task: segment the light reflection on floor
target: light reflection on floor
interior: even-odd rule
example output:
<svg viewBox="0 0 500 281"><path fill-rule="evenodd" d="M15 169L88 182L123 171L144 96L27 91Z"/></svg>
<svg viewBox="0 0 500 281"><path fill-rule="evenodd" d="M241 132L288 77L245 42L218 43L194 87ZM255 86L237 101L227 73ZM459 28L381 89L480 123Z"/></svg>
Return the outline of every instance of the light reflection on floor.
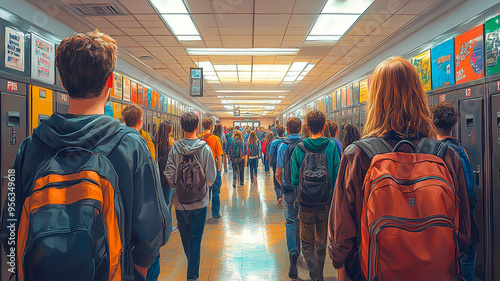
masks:
<svg viewBox="0 0 500 281"><path fill-rule="evenodd" d="M256 185L251 184L249 179L248 170L246 170L245 183L243 187L232 188L232 172L223 175L223 184L221 190L221 211L223 218L219 220L212 219L209 211L202 244L200 275L199 281L233 281L288 280L288 270L289 264L285 236L285 231L283 209L276 205L276 198L273 187L272 178L265 175L261 164L258 170L258 179ZM179 233L175 231L165 246L161 250L161 273L158 280L181 281L186 279L187 260L183 252ZM330 281L337 280L337 274L331 265L331 261L328 256L325 267L325 280ZM299 280L310 280L304 262L299 262Z"/></svg>

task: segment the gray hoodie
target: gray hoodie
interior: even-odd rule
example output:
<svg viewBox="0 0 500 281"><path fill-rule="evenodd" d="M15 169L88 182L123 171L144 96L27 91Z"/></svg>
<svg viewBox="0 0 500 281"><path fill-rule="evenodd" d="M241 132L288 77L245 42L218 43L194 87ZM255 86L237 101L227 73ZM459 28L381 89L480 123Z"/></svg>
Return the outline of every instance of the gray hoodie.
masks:
<svg viewBox="0 0 500 281"><path fill-rule="evenodd" d="M205 141L200 140L197 138L190 139L184 138L174 143L174 144L169 154L164 173L171 186L175 186L177 179L177 174L182 156L194 153L198 154L199 160L205 173L207 185L207 189L215 181L217 174L214 157L210 148ZM201 202L190 205L186 205L180 204L176 193L174 193L174 205L176 210L194 210L203 208L207 206L209 202L209 193L208 191L205 197Z"/></svg>

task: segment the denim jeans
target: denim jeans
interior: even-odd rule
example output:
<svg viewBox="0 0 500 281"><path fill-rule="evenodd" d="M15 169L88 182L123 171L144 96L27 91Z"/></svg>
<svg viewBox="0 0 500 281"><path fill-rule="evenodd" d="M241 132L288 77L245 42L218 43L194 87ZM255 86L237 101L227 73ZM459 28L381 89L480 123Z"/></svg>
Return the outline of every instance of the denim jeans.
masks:
<svg viewBox="0 0 500 281"><path fill-rule="evenodd" d="M263 162L265 170L266 173L270 171L270 165L269 160L265 159L264 158ZM262 157L265 158L265 157L266 156Z"/></svg>
<svg viewBox="0 0 500 281"><path fill-rule="evenodd" d="M160 253L158 253L155 258L153 262L150 266L147 271L146 281L157 281L160 273Z"/></svg>
<svg viewBox="0 0 500 281"><path fill-rule="evenodd" d="M315 280L323 277L323 272L326 255L328 222L329 206L328 205L318 208L308 208L301 206L299 207L300 233L304 258L307 263L309 272L311 279Z"/></svg>
<svg viewBox="0 0 500 281"><path fill-rule="evenodd" d="M201 244L205 223L207 211L207 207L195 210L188 210L182 211L176 210L176 215L178 223L178 228L181 238L184 251L188 260L187 279L198 279L199 277L200 258Z"/></svg>
<svg viewBox="0 0 500 281"><path fill-rule="evenodd" d="M289 193L287 194L283 194L284 200L284 214L286 222L285 221L286 233L286 237L288 252L296 251L298 255L300 253L299 249L300 243L300 222L298 216L299 203L296 201L296 197L295 193Z"/></svg>
<svg viewBox="0 0 500 281"><path fill-rule="evenodd" d="M166 203L169 208L170 208L170 206L174 190L175 189L171 187L167 184L166 186L162 186L163 193L165 200Z"/></svg>
<svg viewBox="0 0 500 281"><path fill-rule="evenodd" d="M465 252L460 261L462 270L463 276L466 281L474 281L475 279L475 272L476 252L477 246L475 243L471 243L467 248Z"/></svg>
<svg viewBox="0 0 500 281"><path fill-rule="evenodd" d="M278 200L282 197L281 190L281 185L279 183L276 179L276 163L272 165L273 171L273 180L275 192Z"/></svg>
<svg viewBox="0 0 500 281"><path fill-rule="evenodd" d="M222 183L221 176L221 172L217 170L217 176L215 181L211 187L210 190L211 194L212 202L211 208L213 217L216 217L220 215L220 190Z"/></svg>
<svg viewBox="0 0 500 281"><path fill-rule="evenodd" d="M233 181L238 181L238 174L239 176L239 180L242 185L244 182L244 166L245 162L243 159L239 160L232 159L233 175Z"/></svg>
<svg viewBox="0 0 500 281"><path fill-rule="evenodd" d="M253 158L248 160L250 171L250 178L252 182L254 179L254 175L258 174L257 173L258 161L260 159L256 158Z"/></svg>

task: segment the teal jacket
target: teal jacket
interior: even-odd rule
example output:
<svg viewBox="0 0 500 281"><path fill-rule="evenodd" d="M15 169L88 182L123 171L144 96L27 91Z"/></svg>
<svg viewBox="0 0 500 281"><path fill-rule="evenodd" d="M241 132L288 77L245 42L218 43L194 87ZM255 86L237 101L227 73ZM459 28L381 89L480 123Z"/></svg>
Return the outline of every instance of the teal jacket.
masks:
<svg viewBox="0 0 500 281"><path fill-rule="evenodd" d="M314 139L308 138L303 140L304 145L309 149L313 151L318 151L327 141L329 144L323 151L327 158L328 165L328 169L330 176L330 182L332 191L333 191L335 184L340 164L340 159L338 150L337 146L335 142L325 137ZM291 172L292 182L292 187L297 188L299 184L300 168L302 164L305 154L299 147L296 147L292 154L292 168Z"/></svg>

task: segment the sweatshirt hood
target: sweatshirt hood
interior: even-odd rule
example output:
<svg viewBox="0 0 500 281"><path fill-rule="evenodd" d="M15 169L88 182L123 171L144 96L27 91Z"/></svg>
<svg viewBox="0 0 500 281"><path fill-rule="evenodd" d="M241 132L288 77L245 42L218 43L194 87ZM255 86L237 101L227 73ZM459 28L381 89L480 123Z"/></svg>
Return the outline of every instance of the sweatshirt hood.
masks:
<svg viewBox="0 0 500 281"><path fill-rule="evenodd" d="M193 154L199 151L206 143L206 142L197 138L195 139L190 139L184 138L177 141L176 141L174 145L178 152L184 155L188 155Z"/></svg>
<svg viewBox="0 0 500 281"><path fill-rule="evenodd" d="M80 147L92 150L98 145L107 140L121 130L134 130L127 127L116 119L106 115L76 115L55 113L48 119L42 122L32 133L50 147L57 150L67 147Z"/></svg>
<svg viewBox="0 0 500 281"><path fill-rule="evenodd" d="M322 149L320 148L326 148L326 147L330 141L330 139L326 137L319 137L321 138L314 139L308 138L303 140L304 145L310 150L313 151L318 151Z"/></svg>

